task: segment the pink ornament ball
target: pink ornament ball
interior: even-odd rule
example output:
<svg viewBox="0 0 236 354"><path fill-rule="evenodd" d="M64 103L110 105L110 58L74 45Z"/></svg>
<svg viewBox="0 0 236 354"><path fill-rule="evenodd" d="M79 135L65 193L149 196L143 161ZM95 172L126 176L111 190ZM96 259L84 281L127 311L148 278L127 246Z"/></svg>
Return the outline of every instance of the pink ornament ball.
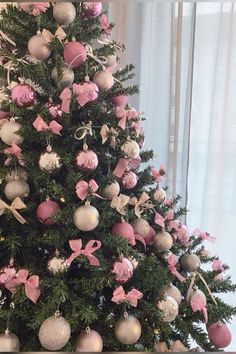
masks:
<svg viewBox="0 0 236 354"><path fill-rule="evenodd" d="M11 99L17 106L22 107L29 107L35 104L35 91L30 85L26 84L17 84L11 91Z"/></svg>
<svg viewBox="0 0 236 354"><path fill-rule="evenodd" d="M55 223L53 219L52 218L59 210L60 212L60 207L56 202L48 200L48 201L41 202L37 208L36 212L36 216L38 220L39 221L43 224L46 225L52 225Z"/></svg>
<svg viewBox="0 0 236 354"><path fill-rule="evenodd" d="M114 261L111 271L111 272L115 274L115 280L120 283L124 283L128 281L132 276L133 275L134 267L130 260L124 257L121 257Z"/></svg>
<svg viewBox="0 0 236 354"><path fill-rule="evenodd" d="M222 323L212 323L208 328L208 335L209 339L213 345L218 348L223 348L227 347L230 343L232 338L231 333L227 325Z"/></svg>
<svg viewBox="0 0 236 354"><path fill-rule="evenodd" d="M124 95L119 95L111 97L111 102L117 107L122 107L126 106L126 105L128 102L128 96Z"/></svg>
<svg viewBox="0 0 236 354"><path fill-rule="evenodd" d="M98 158L96 153L95 153L91 150L82 150L78 152L76 159L76 163L77 167L83 170L85 170L92 171L96 169L98 165Z"/></svg>
<svg viewBox="0 0 236 354"><path fill-rule="evenodd" d="M135 187L137 183L137 176L134 172L130 171L129 172L125 172L122 177L121 179L121 183L124 188L127 189L131 189Z"/></svg>
<svg viewBox="0 0 236 354"><path fill-rule="evenodd" d="M116 236L120 236L126 239L127 239L130 244L135 245L135 239L134 230L132 226L132 225L127 222L122 221L118 223L115 223L112 228L112 234Z"/></svg>
<svg viewBox="0 0 236 354"><path fill-rule="evenodd" d="M149 233L147 235L144 239L147 246L148 245L149 245L153 243L153 238L156 233L154 229L151 227L150 228Z"/></svg>
<svg viewBox="0 0 236 354"><path fill-rule="evenodd" d="M94 18L100 15L102 11L102 3L100 2L83 2L83 6L84 14L88 17L92 17Z"/></svg>
<svg viewBox="0 0 236 354"><path fill-rule="evenodd" d="M66 44L65 46L63 55L66 63L72 68L78 67L79 66L84 62L85 62L87 58L86 49L80 42L73 40L72 41Z"/></svg>

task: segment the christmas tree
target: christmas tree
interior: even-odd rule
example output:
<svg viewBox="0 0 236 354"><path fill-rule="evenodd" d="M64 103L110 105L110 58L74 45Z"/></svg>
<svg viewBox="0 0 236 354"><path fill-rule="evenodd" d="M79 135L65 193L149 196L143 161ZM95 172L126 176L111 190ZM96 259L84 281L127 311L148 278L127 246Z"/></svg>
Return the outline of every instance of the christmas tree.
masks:
<svg viewBox="0 0 236 354"><path fill-rule="evenodd" d="M236 287L223 273L228 267L215 256L210 256L202 241L214 241L214 237L198 228L191 232L183 222L187 210L179 206L180 196L166 197L165 169L163 165L157 168L147 164L153 157L153 151L146 151L142 127L143 115L128 104L129 95L138 93L138 87L125 84L133 75L133 64L119 69L119 57L125 48L110 37L113 24L109 24L101 3L57 3L33 2L7 6L1 13L1 77L2 83L0 121L0 176L1 180L0 219L1 246L0 271L1 300L0 313L0 351L38 351L42 350L87 351L189 351L193 339L204 350L211 351L226 347L230 342L231 336L227 323L236 312L235 308L223 302L217 293L234 291Z"/></svg>

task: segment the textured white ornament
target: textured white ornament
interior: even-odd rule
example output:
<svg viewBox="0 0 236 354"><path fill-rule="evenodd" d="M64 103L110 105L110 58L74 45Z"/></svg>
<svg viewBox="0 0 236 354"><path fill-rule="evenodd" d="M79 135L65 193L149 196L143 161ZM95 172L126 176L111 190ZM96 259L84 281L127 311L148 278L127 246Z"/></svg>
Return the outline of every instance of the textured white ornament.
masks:
<svg viewBox="0 0 236 354"><path fill-rule="evenodd" d="M11 201L12 201L16 198L19 197L22 199L28 197L30 191L29 186L27 182L21 179L16 179L7 183L5 187L4 192L5 196Z"/></svg>
<svg viewBox="0 0 236 354"><path fill-rule="evenodd" d="M156 306L161 310L163 311L163 321L166 322L173 322L178 314L178 304L175 299L169 296L166 296L165 299L162 300L158 302Z"/></svg>
<svg viewBox="0 0 236 354"><path fill-rule="evenodd" d="M65 25L69 25L73 23L76 17L76 10L72 2L59 2L57 4L56 2L53 8L53 16L56 21L60 24Z"/></svg>
<svg viewBox="0 0 236 354"><path fill-rule="evenodd" d="M135 233L141 235L143 238L147 237L150 231L150 226L149 224L145 219L141 218L137 218L132 224L133 228Z"/></svg>
<svg viewBox="0 0 236 354"><path fill-rule="evenodd" d="M61 88L69 87L73 84L74 80L74 73L73 69L70 68L66 66L63 66L62 71L62 76L59 81L58 84ZM58 79L58 74L57 69L58 68L54 67L51 73L51 77L54 82L57 83Z"/></svg>
<svg viewBox="0 0 236 354"><path fill-rule="evenodd" d="M65 318L60 315L59 311L55 311L57 312L52 316L46 319L41 325L39 331L39 340L42 346L46 349L52 351L56 351L61 349L66 345L70 338L71 333L71 329L69 324L66 320Z"/></svg>
<svg viewBox="0 0 236 354"><path fill-rule="evenodd" d="M48 146L46 152L41 155L39 161L39 166L41 170L44 170L50 173L51 172L52 172L56 169L61 167L60 158L57 153L54 152L50 146Z"/></svg>
<svg viewBox="0 0 236 354"><path fill-rule="evenodd" d="M141 325L137 318L133 316L126 313L125 314L125 315L120 318L116 323L114 329L116 338L123 344L127 345L131 345L137 342L141 335Z"/></svg>
<svg viewBox="0 0 236 354"><path fill-rule="evenodd" d="M99 215L98 210L87 202L85 205L79 207L75 212L73 217L74 223L77 228L78 229L82 231L91 231L96 228L99 223Z"/></svg>
<svg viewBox="0 0 236 354"><path fill-rule="evenodd" d="M20 342L18 337L13 333L12 333L8 330L6 330L5 333L1 333L0 336L0 352L19 352L20 348Z"/></svg>
<svg viewBox="0 0 236 354"><path fill-rule="evenodd" d="M125 155L129 158L136 158L138 157L140 152L140 148L137 142L132 140L127 140L121 147L121 149Z"/></svg>
<svg viewBox="0 0 236 354"><path fill-rule="evenodd" d="M69 268L69 264L67 263L65 258L63 257L55 256L49 260L47 266L48 270L53 274L56 275L56 274L65 272Z"/></svg>
<svg viewBox="0 0 236 354"><path fill-rule="evenodd" d="M153 193L153 197L155 201L157 201L161 203L164 202L166 198L166 194L165 190L161 188L157 188Z"/></svg>
<svg viewBox="0 0 236 354"><path fill-rule="evenodd" d="M28 178L27 175L26 171L23 168L19 167L18 169L11 170L6 174L5 179L6 182L11 182L9 181L20 179L26 181L27 181Z"/></svg>
<svg viewBox="0 0 236 354"><path fill-rule="evenodd" d="M199 266L200 266L201 262L199 258L196 254L187 254L183 256L181 260L181 263L184 270L190 272L196 271Z"/></svg>
<svg viewBox="0 0 236 354"><path fill-rule="evenodd" d="M164 231L158 231L153 237L153 242L154 246L158 252L166 252L170 250L173 245L173 239L171 235L168 232Z"/></svg>
<svg viewBox="0 0 236 354"><path fill-rule="evenodd" d="M28 44L28 48L29 54L39 60L44 60L48 59L51 54L51 52L50 45L46 39L41 33L39 30L36 35L32 36L29 40Z"/></svg>
<svg viewBox="0 0 236 354"><path fill-rule="evenodd" d="M103 346L103 342L102 338L98 332L89 328L86 328L86 330L81 332L77 338L76 343L75 352L102 352Z"/></svg>
<svg viewBox="0 0 236 354"><path fill-rule="evenodd" d="M110 89L114 84L114 79L113 75L109 72L104 70L100 71L97 71L93 77L93 82L98 86L101 91L105 91Z"/></svg>
<svg viewBox="0 0 236 354"><path fill-rule="evenodd" d="M180 305L182 298L182 296L179 289L171 283L171 284L165 287L162 291L162 293L165 293L166 295L171 297L176 300L177 304Z"/></svg>
<svg viewBox="0 0 236 354"><path fill-rule="evenodd" d="M11 120L7 122L1 127L0 133L0 137L2 141L6 144L10 146L14 143L17 145L20 145L23 141L23 137L22 137L16 133L21 129L21 125L17 122L13 120Z"/></svg>
<svg viewBox="0 0 236 354"><path fill-rule="evenodd" d="M112 198L119 195L120 191L120 186L118 182L114 182L110 184L105 187L102 191L102 196L107 199L110 200L114 199Z"/></svg>

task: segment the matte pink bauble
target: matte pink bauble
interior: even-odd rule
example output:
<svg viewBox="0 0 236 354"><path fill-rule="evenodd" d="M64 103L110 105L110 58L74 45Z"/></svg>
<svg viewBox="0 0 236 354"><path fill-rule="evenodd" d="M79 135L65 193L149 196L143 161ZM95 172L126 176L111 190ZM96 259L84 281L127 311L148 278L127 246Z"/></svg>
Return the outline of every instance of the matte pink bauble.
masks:
<svg viewBox="0 0 236 354"><path fill-rule="evenodd" d="M128 96L124 95L119 95L111 97L111 102L117 107L122 107L126 106L126 105L128 102Z"/></svg>
<svg viewBox="0 0 236 354"><path fill-rule="evenodd" d="M132 276L133 275L134 267L130 260L124 257L121 257L114 261L111 271L111 272L115 274L115 279L117 282L124 283L128 281Z"/></svg>
<svg viewBox="0 0 236 354"><path fill-rule="evenodd" d="M77 167L83 170L89 170L91 171L96 169L98 165L98 158L96 152L95 154L92 150L88 150L86 151L82 150L78 152L76 159L76 163Z"/></svg>
<svg viewBox="0 0 236 354"><path fill-rule="evenodd" d="M84 62L86 61L87 57L86 50L85 48L80 42L71 40L73 41L66 44L65 46L63 55L66 63L72 68L78 67L79 66Z"/></svg>
<svg viewBox="0 0 236 354"><path fill-rule="evenodd" d="M94 18L100 15L102 10L102 3L100 2L83 2L83 8L84 12L87 17L94 17Z"/></svg>
<svg viewBox="0 0 236 354"><path fill-rule="evenodd" d="M214 323L210 325L207 330L209 339L212 343L214 345L218 348L224 348L228 346L230 344L232 336L230 331L226 324L220 323Z"/></svg>
<svg viewBox="0 0 236 354"><path fill-rule="evenodd" d="M127 239L129 242L135 239L134 234L134 230L132 226L132 225L127 222L118 222L120 223L115 223L112 228L112 234L118 236L120 236Z"/></svg>
<svg viewBox="0 0 236 354"><path fill-rule="evenodd" d="M48 200L48 201L41 202L37 208L36 212L36 216L39 222L40 221L42 224L47 225L52 225L55 223L51 216L54 216L59 210L60 212L60 207L56 202Z"/></svg>
<svg viewBox="0 0 236 354"><path fill-rule="evenodd" d="M30 85L26 84L17 84L11 91L11 99L17 106L22 107L27 107L32 106L35 102L35 91Z"/></svg>
<svg viewBox="0 0 236 354"><path fill-rule="evenodd" d="M121 183L123 187L127 189L131 189L135 187L137 183L137 176L134 172L130 171L129 172L125 172L122 177L121 179Z"/></svg>

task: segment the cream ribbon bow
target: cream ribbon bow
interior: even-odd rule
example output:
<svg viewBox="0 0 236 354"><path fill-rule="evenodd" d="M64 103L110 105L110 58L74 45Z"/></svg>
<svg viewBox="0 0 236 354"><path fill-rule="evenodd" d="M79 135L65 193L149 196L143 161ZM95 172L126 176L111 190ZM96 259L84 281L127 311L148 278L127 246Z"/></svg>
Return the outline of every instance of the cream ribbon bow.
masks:
<svg viewBox="0 0 236 354"><path fill-rule="evenodd" d="M133 197L131 198L129 203L135 207L135 213L137 217L141 217L141 215L144 210L145 209L152 208L153 206L148 200L150 199L149 195L147 193L143 192L138 200L136 197Z"/></svg>
<svg viewBox="0 0 236 354"><path fill-rule="evenodd" d="M64 40L67 36L67 35L63 29L61 28L63 27L58 27L58 28L55 33L56 34L53 34L49 31L47 29L43 29L42 32L42 36L49 42L51 42L54 37L55 39L55 37L60 41Z"/></svg>
<svg viewBox="0 0 236 354"><path fill-rule="evenodd" d="M105 124L103 124L100 131L100 134L102 138L102 144L104 144L110 137L111 141L110 144L113 149L115 149L116 143L116 139L118 135L118 132L113 128L114 127L110 128Z"/></svg>
<svg viewBox="0 0 236 354"><path fill-rule="evenodd" d="M111 207L112 208L117 210L121 215L125 215L126 214L124 208L129 202L130 198L130 197L123 194L121 194L118 196L113 197L113 198L110 205Z"/></svg>
<svg viewBox="0 0 236 354"><path fill-rule="evenodd" d="M21 199L22 198L17 197L12 203L11 205L6 204L3 200L0 199L0 215L3 215L6 210L9 210L18 221L22 224L26 223L26 220L21 216L17 210L20 210L26 208L26 206Z"/></svg>

